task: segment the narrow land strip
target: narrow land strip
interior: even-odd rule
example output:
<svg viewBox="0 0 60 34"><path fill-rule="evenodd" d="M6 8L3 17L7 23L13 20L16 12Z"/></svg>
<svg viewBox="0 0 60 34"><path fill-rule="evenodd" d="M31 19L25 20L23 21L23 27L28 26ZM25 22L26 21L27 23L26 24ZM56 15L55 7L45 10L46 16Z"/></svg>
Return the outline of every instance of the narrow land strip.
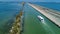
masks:
<svg viewBox="0 0 60 34"><path fill-rule="evenodd" d="M51 10L44 8L43 8L33 4L28 4L39 12L41 13L52 21L59 26L60 26L60 12L56 12L58 11L54 12L56 11L49 9ZM59 17L59 18L58 19L58 17Z"/></svg>

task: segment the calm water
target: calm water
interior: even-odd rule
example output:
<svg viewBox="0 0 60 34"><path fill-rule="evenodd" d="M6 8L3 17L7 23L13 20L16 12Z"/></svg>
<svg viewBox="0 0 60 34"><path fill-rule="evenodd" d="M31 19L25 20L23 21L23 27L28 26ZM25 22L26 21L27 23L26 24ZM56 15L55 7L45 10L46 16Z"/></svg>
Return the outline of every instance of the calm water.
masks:
<svg viewBox="0 0 60 34"><path fill-rule="evenodd" d="M33 3L35 4L46 7L52 9L60 11L60 3L50 2L35 2L37 3Z"/></svg>
<svg viewBox="0 0 60 34"><path fill-rule="evenodd" d="M19 11L20 11L21 5L20 3L16 3L6 2L0 2L0 34L6 34L7 31L8 33L8 31L11 26L14 19L14 18Z"/></svg>
<svg viewBox="0 0 60 34"><path fill-rule="evenodd" d="M21 4L20 3L5 3L4 1L3 3L0 3L0 34L6 34L9 30L10 27L10 28L14 20L14 17L16 16L16 14L18 14L21 8ZM40 2L39 3L34 3L34 4L37 4L49 8L60 11L60 3L40 3ZM34 11L34 10L32 10L32 7L31 10L29 9L28 11L26 8L25 10L27 10L28 12L26 12L27 16L29 15L30 13L32 13L33 15L30 15L32 18L34 14L33 14L34 12L32 13L32 11ZM30 10L31 12L29 12ZM38 28L41 26L38 27ZM29 19L27 18L27 19ZM29 8L29 7L28 8ZM36 12L35 12L36 13ZM27 13L28 13L28 14ZM30 20L29 20L30 21ZM32 21L33 22L33 21ZM38 22L39 22L39 21ZM33 25L33 24L32 24ZM36 26L36 25L35 25Z"/></svg>
<svg viewBox="0 0 60 34"><path fill-rule="evenodd" d="M54 24L52 23L54 22L52 22L43 15L33 8L27 4L25 6L24 13L25 17L24 15L24 30L23 34L60 34L60 28L58 27ZM44 23L40 21L38 17L36 16L42 16L43 17L45 22Z"/></svg>

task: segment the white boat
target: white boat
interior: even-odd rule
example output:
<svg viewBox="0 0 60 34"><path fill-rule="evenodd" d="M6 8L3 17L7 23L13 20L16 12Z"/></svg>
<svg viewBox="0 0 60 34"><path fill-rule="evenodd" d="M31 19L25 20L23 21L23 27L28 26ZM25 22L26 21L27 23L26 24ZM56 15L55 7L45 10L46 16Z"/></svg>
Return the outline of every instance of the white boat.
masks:
<svg viewBox="0 0 60 34"><path fill-rule="evenodd" d="M41 16L36 16L38 17L40 21L44 23L44 18Z"/></svg>

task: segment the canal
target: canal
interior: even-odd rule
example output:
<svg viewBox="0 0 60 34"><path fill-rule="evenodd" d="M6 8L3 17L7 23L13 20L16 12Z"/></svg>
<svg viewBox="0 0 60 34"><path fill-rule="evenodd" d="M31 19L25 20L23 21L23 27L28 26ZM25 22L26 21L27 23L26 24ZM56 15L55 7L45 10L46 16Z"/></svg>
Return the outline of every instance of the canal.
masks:
<svg viewBox="0 0 60 34"><path fill-rule="evenodd" d="M27 4L26 4L24 8L24 29L23 34L60 34L60 28L58 27L51 21L42 14L40 13L36 10ZM44 23L39 20L37 16L42 16L43 17L45 22Z"/></svg>

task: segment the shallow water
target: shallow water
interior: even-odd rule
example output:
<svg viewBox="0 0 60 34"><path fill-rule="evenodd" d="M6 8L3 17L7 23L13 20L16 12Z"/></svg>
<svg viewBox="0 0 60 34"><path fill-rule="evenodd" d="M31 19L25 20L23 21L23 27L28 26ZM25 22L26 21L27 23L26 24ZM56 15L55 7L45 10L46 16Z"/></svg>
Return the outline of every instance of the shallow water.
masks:
<svg viewBox="0 0 60 34"><path fill-rule="evenodd" d="M54 24L53 23L52 21L51 21L42 14L40 13L36 10L27 4L25 6L24 13L25 17L24 15L24 30L23 34L60 34L60 28L58 27ZM40 19L36 16L42 16L43 17L45 22L44 23L40 21Z"/></svg>
<svg viewBox="0 0 60 34"><path fill-rule="evenodd" d="M7 2L9 3L5 2L0 2L0 34L7 34L7 31L8 33L10 26L11 28L13 21L14 23L14 19L16 15L17 14L18 14L21 8L21 4L19 3L15 3Z"/></svg>

